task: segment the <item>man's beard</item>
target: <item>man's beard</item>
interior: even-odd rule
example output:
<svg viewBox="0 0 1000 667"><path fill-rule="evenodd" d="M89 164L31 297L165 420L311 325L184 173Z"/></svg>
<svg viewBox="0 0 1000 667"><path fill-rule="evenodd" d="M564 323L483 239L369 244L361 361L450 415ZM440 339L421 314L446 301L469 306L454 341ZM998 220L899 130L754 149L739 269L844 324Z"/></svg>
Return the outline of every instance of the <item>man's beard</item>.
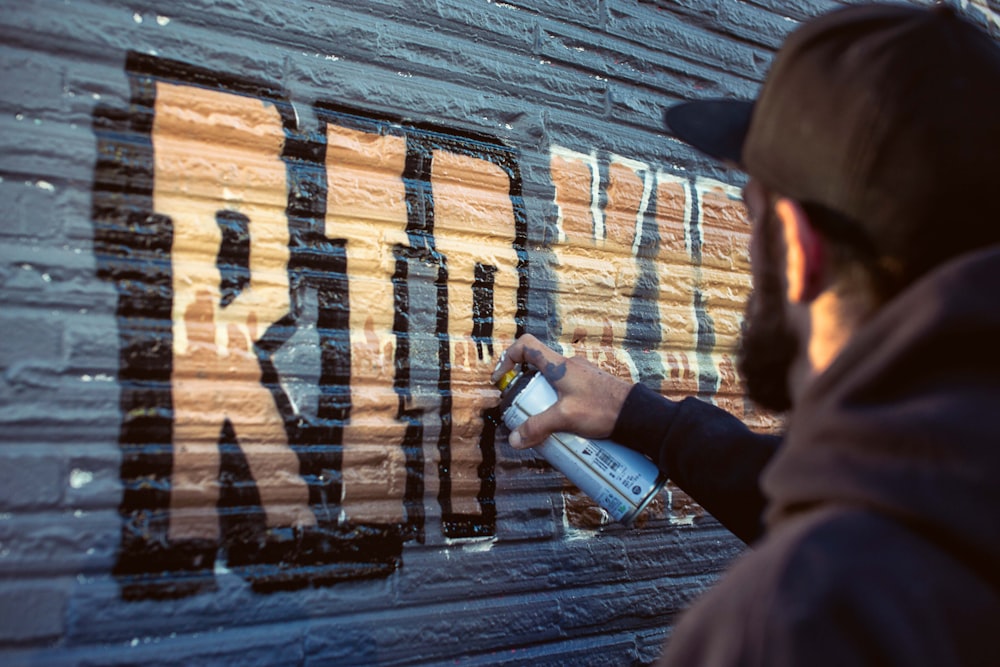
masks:
<svg viewBox="0 0 1000 667"><path fill-rule="evenodd" d="M775 237L777 222L770 212L769 219L762 221L762 267L755 267L755 286L747 303L738 357L738 368L746 387L749 398L762 408L783 413L792 406L788 379L790 370L798 351L799 341L787 321L780 270L785 264L780 254L781 241Z"/></svg>

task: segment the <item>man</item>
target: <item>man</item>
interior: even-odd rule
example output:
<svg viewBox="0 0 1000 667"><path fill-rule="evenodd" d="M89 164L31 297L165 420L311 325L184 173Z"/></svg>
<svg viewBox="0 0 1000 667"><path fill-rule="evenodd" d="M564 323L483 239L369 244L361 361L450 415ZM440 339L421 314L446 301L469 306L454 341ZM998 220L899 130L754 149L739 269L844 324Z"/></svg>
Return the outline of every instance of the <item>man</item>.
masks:
<svg viewBox="0 0 1000 667"><path fill-rule="evenodd" d="M747 309L740 365L750 397L768 409L789 410L784 437L754 434L733 417L694 398L672 403L645 387L620 381L577 358L566 359L528 335L514 342L497 368L496 377L520 362L534 365L555 385L560 401L509 434L512 447L533 447L555 430L612 438L647 454L682 488L752 546L683 618L670 636L664 661L675 665L1000 665L1000 304L1000 208L994 198L1000 175L1000 47L948 9L874 5L840 9L799 27L780 48L756 102L706 101L678 105L665 114L675 136L747 173L745 197L752 223L751 260L755 288Z"/></svg>

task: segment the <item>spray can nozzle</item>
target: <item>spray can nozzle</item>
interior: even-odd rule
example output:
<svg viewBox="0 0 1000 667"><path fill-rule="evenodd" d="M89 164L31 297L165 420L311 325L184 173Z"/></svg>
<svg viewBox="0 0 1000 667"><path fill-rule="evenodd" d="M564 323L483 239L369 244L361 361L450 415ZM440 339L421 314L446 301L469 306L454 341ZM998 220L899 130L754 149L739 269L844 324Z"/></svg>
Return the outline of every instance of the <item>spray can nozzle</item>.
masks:
<svg viewBox="0 0 1000 667"><path fill-rule="evenodd" d="M521 372L520 366L516 366L510 370L500 377L500 378L496 383L501 392L505 391L507 388Z"/></svg>

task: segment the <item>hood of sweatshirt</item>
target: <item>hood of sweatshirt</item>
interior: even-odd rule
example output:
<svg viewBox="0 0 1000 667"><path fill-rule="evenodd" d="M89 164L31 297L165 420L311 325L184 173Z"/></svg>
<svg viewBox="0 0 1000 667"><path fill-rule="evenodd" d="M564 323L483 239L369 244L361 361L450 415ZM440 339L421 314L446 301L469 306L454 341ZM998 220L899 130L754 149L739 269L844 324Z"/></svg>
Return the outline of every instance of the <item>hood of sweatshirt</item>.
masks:
<svg viewBox="0 0 1000 667"><path fill-rule="evenodd" d="M1000 562L1000 246L955 259L928 274L879 310L873 318L859 329L832 364L809 386L790 416L785 441L765 473L761 484L769 500L768 529L777 529L785 519L807 510L837 506L868 509L893 517L992 578L1000 578L994 563Z"/></svg>

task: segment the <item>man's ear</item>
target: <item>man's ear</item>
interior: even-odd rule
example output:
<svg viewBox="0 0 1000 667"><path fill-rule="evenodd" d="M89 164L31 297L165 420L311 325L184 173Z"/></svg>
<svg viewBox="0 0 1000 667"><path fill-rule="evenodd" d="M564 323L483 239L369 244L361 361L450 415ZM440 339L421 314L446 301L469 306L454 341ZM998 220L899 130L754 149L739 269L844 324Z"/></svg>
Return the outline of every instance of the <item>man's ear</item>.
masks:
<svg viewBox="0 0 1000 667"><path fill-rule="evenodd" d="M812 301L822 292L824 285L823 278L826 267L825 246L822 238L813 227L804 210L798 202L788 198L779 198L775 203L775 214L782 225L786 251L786 264L787 298L790 303L803 303Z"/></svg>

